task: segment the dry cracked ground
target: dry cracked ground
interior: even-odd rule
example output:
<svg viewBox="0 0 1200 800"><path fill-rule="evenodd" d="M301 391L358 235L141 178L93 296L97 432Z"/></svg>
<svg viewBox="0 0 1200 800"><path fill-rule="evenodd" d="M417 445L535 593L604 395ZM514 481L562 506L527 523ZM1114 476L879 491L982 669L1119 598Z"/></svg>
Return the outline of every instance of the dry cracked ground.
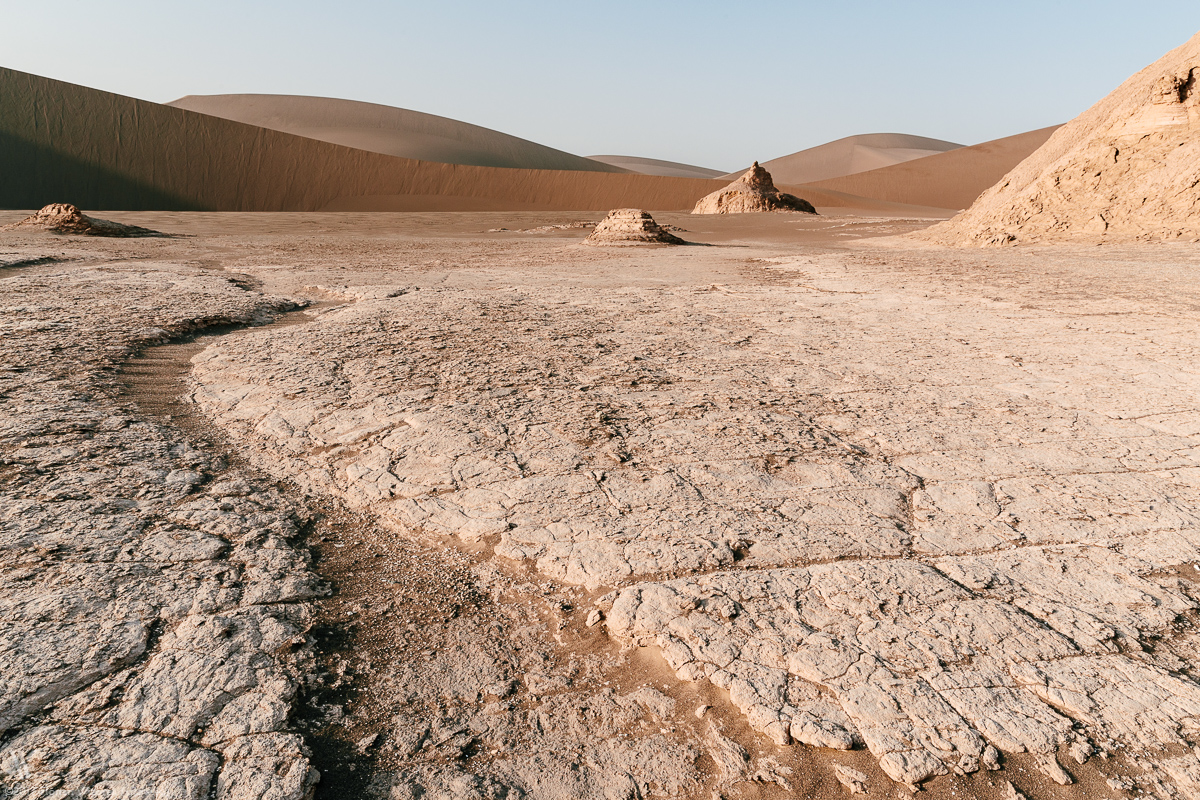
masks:
<svg viewBox="0 0 1200 800"><path fill-rule="evenodd" d="M1193 245L946 250L886 237L920 228L924 221L781 215L739 218L658 217L707 247L583 248L585 214L224 215L110 214L177 237L130 241L0 233L0 796L15 798L598 798L957 797L1015 798L1200 797L1200 338L1200 251Z"/></svg>

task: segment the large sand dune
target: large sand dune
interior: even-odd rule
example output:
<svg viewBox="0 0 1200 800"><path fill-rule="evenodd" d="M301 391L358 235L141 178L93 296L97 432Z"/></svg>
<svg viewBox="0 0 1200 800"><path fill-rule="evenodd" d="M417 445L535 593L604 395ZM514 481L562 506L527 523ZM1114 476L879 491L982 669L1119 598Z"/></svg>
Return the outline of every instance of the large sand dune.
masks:
<svg viewBox="0 0 1200 800"><path fill-rule="evenodd" d="M688 208L723 182L597 172L510 169L426 162L373 153L140 100L7 69L0 69L0 194L0 208L35 208L64 200L89 209L147 209L254 211L295 211L347 207L372 211L373 203L353 205L355 198L377 198L385 209L389 198L428 198L428 205L412 201L402 210L450 210L482 208L604 210L627 205L659 210Z"/></svg>
<svg viewBox="0 0 1200 800"><path fill-rule="evenodd" d="M816 182L813 187L899 203L950 209L966 208L981 194L1049 139L1058 126L1041 129L948 151L869 171Z"/></svg>
<svg viewBox="0 0 1200 800"><path fill-rule="evenodd" d="M851 136L764 162L763 166L782 184L806 184L883 167L948 151L963 146L952 142L905 134L880 133ZM722 176L728 179L736 179L745 169Z"/></svg>
<svg viewBox="0 0 1200 800"><path fill-rule="evenodd" d="M632 156L614 155L591 155L589 159L637 173L670 177L686 177L708 179L724 178L725 173L721 171L678 162Z"/></svg>
<svg viewBox="0 0 1200 800"><path fill-rule="evenodd" d="M426 161L467 165L532 169L624 172L621 167L598 162L480 126L430 114L372 103L321 97L255 94L231 94L227 95L189 95L166 104L174 107L376 153Z"/></svg>

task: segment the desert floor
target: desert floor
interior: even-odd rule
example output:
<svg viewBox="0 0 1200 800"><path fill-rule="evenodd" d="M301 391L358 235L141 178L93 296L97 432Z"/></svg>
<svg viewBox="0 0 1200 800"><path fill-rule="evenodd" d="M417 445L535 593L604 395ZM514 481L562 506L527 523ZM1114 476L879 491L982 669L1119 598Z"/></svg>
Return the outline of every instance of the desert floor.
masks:
<svg viewBox="0 0 1200 800"><path fill-rule="evenodd" d="M326 214L97 213L176 235L167 239L109 240L0 232L0 636L0 780L21 788L146 779L132 764L163 764L184 792L212 782L234 797L276 780L301 792L319 769L318 797L847 797L857 769L869 796L1012 797L1200 796L1200 633L1200 338L1200 251L1194 244L947 250L896 237L930 223L843 213L826 215L654 216L696 247L584 247L590 213Z"/></svg>

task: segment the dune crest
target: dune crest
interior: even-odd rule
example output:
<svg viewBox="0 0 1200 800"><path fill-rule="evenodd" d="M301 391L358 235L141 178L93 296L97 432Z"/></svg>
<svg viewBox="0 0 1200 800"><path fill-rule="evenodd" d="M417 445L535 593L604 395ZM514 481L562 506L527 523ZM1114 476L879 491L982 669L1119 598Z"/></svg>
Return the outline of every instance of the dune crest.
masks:
<svg viewBox="0 0 1200 800"><path fill-rule="evenodd" d="M722 171L678 162L633 156L617 155L593 155L586 158L640 174L668 177L678 177L708 179L718 179L726 177Z"/></svg>
<svg viewBox="0 0 1200 800"><path fill-rule="evenodd" d="M798 211L808 213L816 213L812 204L796 196L781 192L775 187L770 173L755 161L752 167L742 176L728 186L701 199L693 209L692 214L719 214L785 211Z"/></svg>
<svg viewBox="0 0 1200 800"><path fill-rule="evenodd" d="M924 238L950 245L1001 245L1022 242L1079 241L1109 242L1200 239L1200 195L1195 190L1200 174L1200 33L1190 40L1124 82L1120 87L1068 124L982 196L966 212L921 234Z"/></svg>
<svg viewBox="0 0 1200 800"><path fill-rule="evenodd" d="M373 103L324 97L254 94L231 94L227 95L188 95L165 105L366 151L416 160L474 166L602 172L628 172L622 167L595 161L484 127L436 115Z"/></svg>
<svg viewBox="0 0 1200 800"><path fill-rule="evenodd" d="M896 133L877 133L850 136L764 162L763 166L782 184L802 184L831 179L881 168L961 148L961 144L932 138ZM723 176L732 179L740 173L734 172Z"/></svg>

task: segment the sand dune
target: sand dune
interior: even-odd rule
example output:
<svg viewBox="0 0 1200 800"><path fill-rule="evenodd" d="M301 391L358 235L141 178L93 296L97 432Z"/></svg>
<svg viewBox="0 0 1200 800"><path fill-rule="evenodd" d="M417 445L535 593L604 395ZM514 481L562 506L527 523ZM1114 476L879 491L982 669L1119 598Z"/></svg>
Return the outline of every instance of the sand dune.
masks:
<svg viewBox="0 0 1200 800"><path fill-rule="evenodd" d="M727 181L617 173L499 168L427 162L365 151L11 70L0 68L0 203L0 208L34 209L56 202L70 202L85 209L108 210L310 211L379 211L598 210L633 206L655 211L691 209L701 197L725 186ZM781 189L805 198L818 207L851 207L877 212L922 215L923 209L912 209L888 202L853 197L845 192L780 185Z"/></svg>
<svg viewBox="0 0 1200 800"><path fill-rule="evenodd" d="M594 155L587 158L640 174L674 177L685 177L707 179L723 178L726 174L721 171L677 162L631 156L613 155Z"/></svg>
<svg viewBox="0 0 1200 800"><path fill-rule="evenodd" d="M952 142L905 134L881 133L851 136L761 163L779 182L790 184L806 184L883 167L948 151L963 146ZM722 176L731 180L743 173L744 169Z"/></svg>
<svg viewBox="0 0 1200 800"><path fill-rule="evenodd" d="M87 209L271 211L319 210L328 207L373 210L371 202L354 204L356 198L397 198L410 198L403 210L512 209L549 210L598 210L634 206L655 210L689 208L701 197L720 187L723 182L619 173L513 169L426 162L368 152L0 68L0 196L0 207L30 209L65 200Z"/></svg>
<svg viewBox="0 0 1200 800"><path fill-rule="evenodd" d="M624 172L621 167L601 163L493 130L447 118L410 110L371 103L322 97L252 94L188 95L165 105L376 153L426 161L466 165L534 169Z"/></svg>
<svg viewBox="0 0 1200 800"><path fill-rule="evenodd" d="M812 189L829 190L886 201L955 210L967 207L981 194L1042 145L1059 126L1041 129L953 150L882 168L813 183Z"/></svg>

